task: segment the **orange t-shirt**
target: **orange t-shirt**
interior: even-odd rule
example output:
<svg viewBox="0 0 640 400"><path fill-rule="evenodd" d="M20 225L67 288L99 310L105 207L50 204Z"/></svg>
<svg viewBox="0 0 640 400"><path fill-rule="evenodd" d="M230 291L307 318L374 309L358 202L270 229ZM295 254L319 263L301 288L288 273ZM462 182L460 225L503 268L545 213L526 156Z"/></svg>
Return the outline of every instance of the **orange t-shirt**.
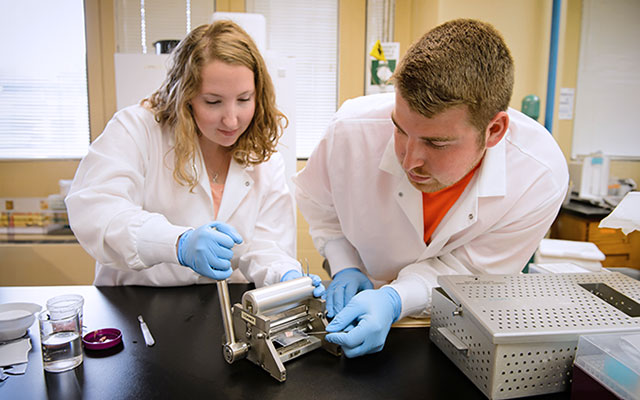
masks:
<svg viewBox="0 0 640 400"><path fill-rule="evenodd" d="M463 179L451 186L436 192L428 193L422 192L423 206L424 236L425 243L429 244L433 233L441 221L463 192L481 163L478 163Z"/></svg>

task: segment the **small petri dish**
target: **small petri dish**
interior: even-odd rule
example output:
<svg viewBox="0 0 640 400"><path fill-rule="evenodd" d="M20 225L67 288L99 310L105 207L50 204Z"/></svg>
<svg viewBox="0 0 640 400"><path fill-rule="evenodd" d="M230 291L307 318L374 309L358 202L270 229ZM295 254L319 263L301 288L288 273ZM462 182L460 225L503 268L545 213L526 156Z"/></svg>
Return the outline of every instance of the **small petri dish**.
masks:
<svg viewBox="0 0 640 400"><path fill-rule="evenodd" d="M102 350L114 347L122 342L122 335L121 331L115 328L105 328L103 329L95 330L88 333L83 337L83 343L86 349L93 350Z"/></svg>

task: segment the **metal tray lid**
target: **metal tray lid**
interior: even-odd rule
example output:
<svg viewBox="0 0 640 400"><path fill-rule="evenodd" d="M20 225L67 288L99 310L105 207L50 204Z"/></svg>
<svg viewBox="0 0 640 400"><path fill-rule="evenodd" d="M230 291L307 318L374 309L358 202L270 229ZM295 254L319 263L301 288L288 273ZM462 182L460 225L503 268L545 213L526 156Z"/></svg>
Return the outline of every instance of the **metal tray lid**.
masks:
<svg viewBox="0 0 640 400"><path fill-rule="evenodd" d="M522 343L555 342L577 340L577 336L583 334L640 331L640 281L616 272L591 273L492 275L454 275L440 276L437 281L446 293L462 310L462 317L472 319L489 336L493 338L493 343Z"/></svg>

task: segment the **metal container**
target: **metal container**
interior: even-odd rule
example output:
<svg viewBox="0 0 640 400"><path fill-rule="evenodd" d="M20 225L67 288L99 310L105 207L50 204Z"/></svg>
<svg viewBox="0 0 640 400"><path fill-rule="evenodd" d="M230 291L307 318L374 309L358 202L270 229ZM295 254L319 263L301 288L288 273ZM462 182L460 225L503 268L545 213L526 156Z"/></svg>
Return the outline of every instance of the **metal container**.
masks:
<svg viewBox="0 0 640 400"><path fill-rule="evenodd" d="M178 40L160 40L155 42L154 41L154 45L156 50L156 54L162 54L171 53L172 50L178 45L180 41Z"/></svg>
<svg viewBox="0 0 640 400"><path fill-rule="evenodd" d="M585 334L623 332L640 332L640 282L621 274L615 273L491 275L469 276L471 275L442 276L437 280L441 287L433 289L430 338L465 374L489 399L513 398L565 391L571 382L571 373L579 336Z"/></svg>

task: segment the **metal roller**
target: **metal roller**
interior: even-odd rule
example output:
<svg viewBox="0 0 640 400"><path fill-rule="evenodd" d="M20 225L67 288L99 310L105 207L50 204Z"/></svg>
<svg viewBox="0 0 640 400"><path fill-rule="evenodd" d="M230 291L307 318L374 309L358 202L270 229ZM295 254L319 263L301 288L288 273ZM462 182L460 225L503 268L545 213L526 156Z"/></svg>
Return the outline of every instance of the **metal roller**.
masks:
<svg viewBox="0 0 640 400"><path fill-rule="evenodd" d="M255 314L266 314L272 312L276 312L283 307L291 307L292 303L299 302L307 298L312 296L314 288L311 277L306 276L296 279L279 283L245 292L242 297L242 304L245 309Z"/></svg>

